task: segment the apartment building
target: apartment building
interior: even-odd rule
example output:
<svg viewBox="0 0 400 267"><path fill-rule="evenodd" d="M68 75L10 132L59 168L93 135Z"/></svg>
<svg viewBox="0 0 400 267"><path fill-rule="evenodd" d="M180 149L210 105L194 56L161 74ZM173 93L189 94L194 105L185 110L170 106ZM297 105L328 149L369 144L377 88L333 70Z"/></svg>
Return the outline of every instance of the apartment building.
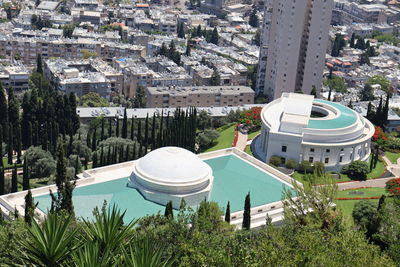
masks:
<svg viewBox="0 0 400 267"><path fill-rule="evenodd" d="M54 59L49 59L44 61L44 73L46 78L58 89L68 93L73 92L80 96L81 96L90 92L96 92L107 99L110 95L114 95L122 93L123 83L123 75L103 61L99 59L76 60Z"/></svg>
<svg viewBox="0 0 400 267"><path fill-rule="evenodd" d="M31 65L36 64L37 55L40 54L44 60L51 57L58 57L74 59L84 57L84 51L88 51L94 53L104 60L111 61L114 57L139 56L144 56L146 52L145 47L135 45L100 41L89 39L85 39L81 38L76 40L60 38L26 38L4 34L0 34L0 55L9 58L13 58L17 55L24 64Z"/></svg>
<svg viewBox="0 0 400 267"><path fill-rule="evenodd" d="M0 65L0 83L1 81L3 87L6 88L12 88L16 93L24 91L29 89L29 80L30 72L24 65L20 64L18 65L12 65L6 66Z"/></svg>
<svg viewBox="0 0 400 267"><path fill-rule="evenodd" d="M263 94L270 100L278 98L282 95L282 92L302 92L308 95L314 87L319 91L322 84L322 78L326 52L328 44L329 28L333 4L333 0L306 0L302 1L284 0L267 0L265 4L265 13L264 17L258 74L257 93Z"/></svg>
<svg viewBox="0 0 400 267"><path fill-rule="evenodd" d="M147 102L146 107L151 108L187 107L189 106L200 107L239 106L246 104L254 104L254 92L250 87L242 86L212 86L180 87L172 87L148 87L146 90Z"/></svg>

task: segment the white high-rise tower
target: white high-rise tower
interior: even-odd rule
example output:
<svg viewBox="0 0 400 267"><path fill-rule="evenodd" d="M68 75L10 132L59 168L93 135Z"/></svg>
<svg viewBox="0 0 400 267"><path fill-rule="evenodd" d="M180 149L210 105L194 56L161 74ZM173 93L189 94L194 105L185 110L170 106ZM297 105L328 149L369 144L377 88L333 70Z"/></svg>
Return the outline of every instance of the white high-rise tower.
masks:
<svg viewBox="0 0 400 267"><path fill-rule="evenodd" d="M266 95L270 101L280 97L283 92L302 92L306 94L310 94L313 88L318 92L321 87L323 71L327 49L329 33L329 27L331 19L333 4L333 0L265 0L265 12L261 37L260 58L257 77L257 84L256 89L257 93Z"/></svg>

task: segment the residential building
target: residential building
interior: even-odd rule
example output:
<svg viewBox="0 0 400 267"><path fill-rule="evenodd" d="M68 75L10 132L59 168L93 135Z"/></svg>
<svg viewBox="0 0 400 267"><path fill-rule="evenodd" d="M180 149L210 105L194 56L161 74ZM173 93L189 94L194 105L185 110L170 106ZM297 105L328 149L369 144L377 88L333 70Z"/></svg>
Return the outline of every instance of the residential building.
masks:
<svg viewBox="0 0 400 267"><path fill-rule="evenodd" d="M267 0L265 4L265 13L262 34L262 46L260 50L260 58L258 70L258 76L257 93L263 94L270 100L279 98L283 92L302 92L308 95L314 87L319 92L322 83L323 69L325 61L325 56L328 44L329 30L333 0L309 0L303 1L281 0Z"/></svg>
<svg viewBox="0 0 400 267"><path fill-rule="evenodd" d="M199 107L235 106L254 103L254 92L250 87L242 86L200 86L180 87L176 87L148 87L146 90L147 101L146 108L186 107L190 106Z"/></svg>

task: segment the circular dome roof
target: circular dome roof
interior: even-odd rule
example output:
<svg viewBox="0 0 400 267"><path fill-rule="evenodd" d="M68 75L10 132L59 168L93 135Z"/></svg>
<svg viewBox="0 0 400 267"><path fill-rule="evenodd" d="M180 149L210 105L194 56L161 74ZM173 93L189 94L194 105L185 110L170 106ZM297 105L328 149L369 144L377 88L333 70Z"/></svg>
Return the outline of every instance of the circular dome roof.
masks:
<svg viewBox="0 0 400 267"><path fill-rule="evenodd" d="M159 183L174 184L178 184L195 183L209 176L211 172L211 168L205 163L195 154L185 149L177 147L164 147L152 151L140 159L138 161L135 168L136 172L142 177Z"/></svg>

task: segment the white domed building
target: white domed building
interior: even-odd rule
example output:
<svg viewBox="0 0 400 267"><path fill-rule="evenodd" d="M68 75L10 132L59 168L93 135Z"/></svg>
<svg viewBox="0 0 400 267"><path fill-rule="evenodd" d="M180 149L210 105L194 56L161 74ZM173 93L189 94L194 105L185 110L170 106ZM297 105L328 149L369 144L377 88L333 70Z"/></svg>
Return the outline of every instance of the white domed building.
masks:
<svg viewBox="0 0 400 267"><path fill-rule="evenodd" d="M211 167L202 160L195 154L185 149L177 147L165 147L152 151L138 160L130 177L129 182L129 186L135 188L142 194L144 198L162 205L166 205L171 200L174 208L179 208L182 199L184 198L186 203L190 206L198 205L203 200L208 200L214 179Z"/></svg>
<svg viewBox="0 0 400 267"><path fill-rule="evenodd" d="M275 100L265 106L261 112L262 127L261 134L254 142L253 149L258 158L267 163L273 155L280 157L283 163L291 158L299 162L306 160L312 163L318 161L324 163L327 169L338 171L344 166L356 160L368 161L371 150L371 139L375 130L373 124L353 110L338 103L317 99L310 95L290 93L283 93L281 98Z"/></svg>

